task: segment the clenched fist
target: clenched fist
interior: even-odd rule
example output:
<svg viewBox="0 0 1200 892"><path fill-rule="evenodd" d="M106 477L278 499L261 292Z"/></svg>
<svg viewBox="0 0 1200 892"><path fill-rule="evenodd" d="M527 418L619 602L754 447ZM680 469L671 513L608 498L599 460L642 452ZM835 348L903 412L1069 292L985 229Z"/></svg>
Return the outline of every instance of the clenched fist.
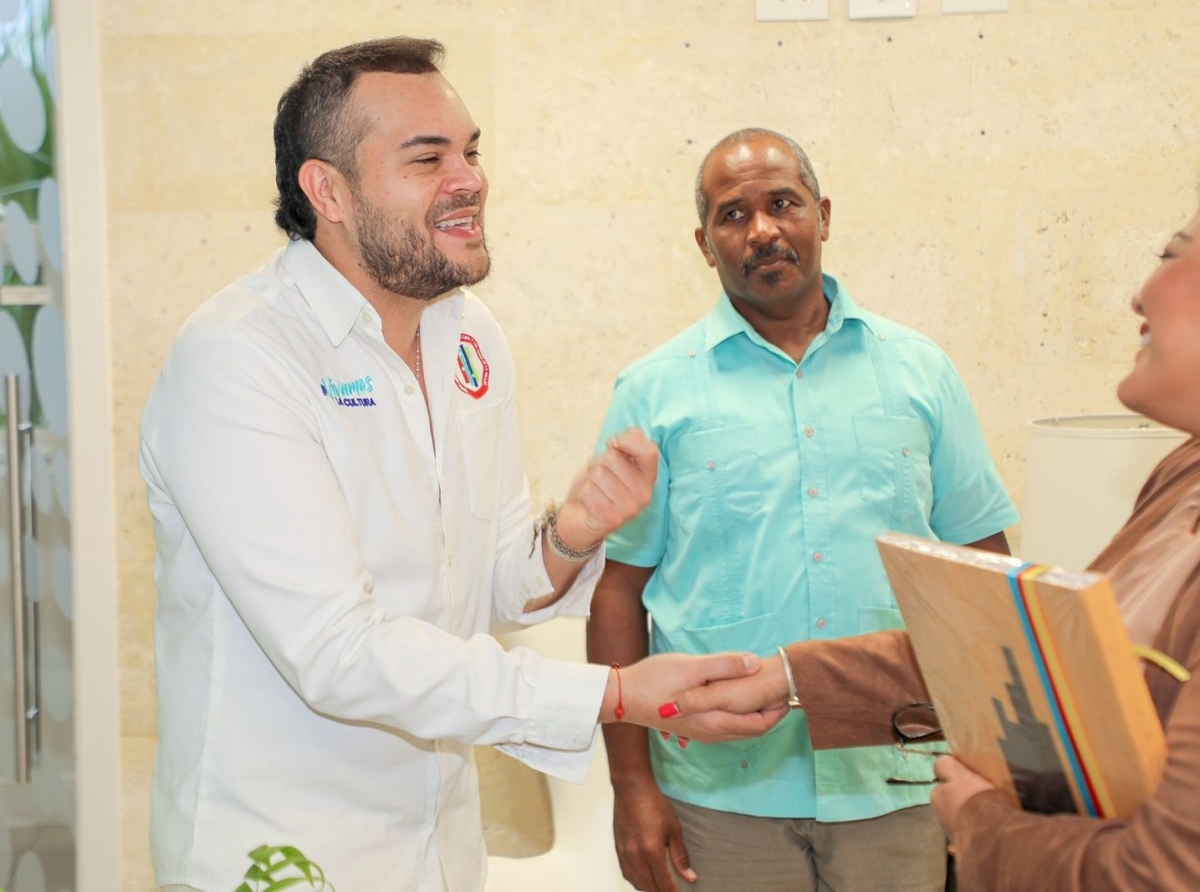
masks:
<svg viewBox="0 0 1200 892"><path fill-rule="evenodd" d="M649 503L657 476L659 455L657 447L638 428L630 428L610 438L604 452L593 457L573 481L558 515L556 526L558 536L568 547L581 551L587 549L633 518Z"/></svg>

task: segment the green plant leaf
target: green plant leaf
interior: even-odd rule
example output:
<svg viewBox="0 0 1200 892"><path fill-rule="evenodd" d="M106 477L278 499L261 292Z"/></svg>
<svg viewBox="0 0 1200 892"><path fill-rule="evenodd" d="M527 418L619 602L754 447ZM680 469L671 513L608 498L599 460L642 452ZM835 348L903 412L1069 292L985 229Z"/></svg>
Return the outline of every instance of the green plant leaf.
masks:
<svg viewBox="0 0 1200 892"><path fill-rule="evenodd" d="M293 846L272 846L262 845L247 853L252 862L244 876L246 882L234 892L281 892L304 883L309 889L334 891L334 887L328 883L320 866L309 860L300 850Z"/></svg>

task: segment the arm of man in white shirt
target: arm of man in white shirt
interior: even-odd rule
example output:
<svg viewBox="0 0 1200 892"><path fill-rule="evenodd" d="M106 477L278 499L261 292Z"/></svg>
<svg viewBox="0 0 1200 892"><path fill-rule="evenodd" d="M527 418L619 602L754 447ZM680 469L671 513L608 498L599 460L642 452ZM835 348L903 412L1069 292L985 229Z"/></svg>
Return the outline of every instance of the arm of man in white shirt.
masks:
<svg viewBox="0 0 1200 892"><path fill-rule="evenodd" d="M295 369L253 334L223 330L192 332L177 343L153 392L143 428L142 460L155 521L160 599L175 611L200 612L211 599L224 599L286 682L314 710L339 719L380 723L426 740L449 739L484 745L510 743L585 756L592 746L599 709L610 678L608 668L545 660L527 648L507 652L487 633L461 637L443 629L438 617L452 608L436 593L437 577L383 583L365 564L357 528L336 470L330 463L320 423ZM406 602L419 605L409 612L395 606Z"/></svg>

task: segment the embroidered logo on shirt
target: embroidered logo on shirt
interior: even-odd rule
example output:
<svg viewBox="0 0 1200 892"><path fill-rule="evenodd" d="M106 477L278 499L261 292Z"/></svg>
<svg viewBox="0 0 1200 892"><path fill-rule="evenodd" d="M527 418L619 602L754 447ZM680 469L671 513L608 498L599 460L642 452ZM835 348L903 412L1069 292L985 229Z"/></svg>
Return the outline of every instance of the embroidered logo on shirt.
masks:
<svg viewBox="0 0 1200 892"><path fill-rule="evenodd" d="M322 394L332 400L338 405L347 407L372 406L377 405L373 397L369 396L373 391L372 376L367 376L349 381L338 381L330 377L323 378L320 383Z"/></svg>
<svg viewBox="0 0 1200 892"><path fill-rule="evenodd" d="M477 400L485 395L489 387L490 367L476 339L468 333L461 333L458 354L458 369L455 379L456 386L462 391Z"/></svg>

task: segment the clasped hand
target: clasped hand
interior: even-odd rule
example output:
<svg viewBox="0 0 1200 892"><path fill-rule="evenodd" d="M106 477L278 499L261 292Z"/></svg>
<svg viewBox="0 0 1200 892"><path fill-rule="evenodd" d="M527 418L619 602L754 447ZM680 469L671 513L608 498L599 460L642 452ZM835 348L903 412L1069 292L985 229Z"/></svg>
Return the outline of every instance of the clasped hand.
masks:
<svg viewBox="0 0 1200 892"><path fill-rule="evenodd" d="M626 721L666 731L681 738L711 743L743 739L758 736L772 729L787 713L787 707L780 703L766 704L758 708L744 708L742 703L729 698L722 688L739 689L743 685L755 687L754 680L765 674L765 663L752 654L723 653L711 655L662 654L649 657L620 670ZM690 707L687 714L663 706L681 699Z"/></svg>

